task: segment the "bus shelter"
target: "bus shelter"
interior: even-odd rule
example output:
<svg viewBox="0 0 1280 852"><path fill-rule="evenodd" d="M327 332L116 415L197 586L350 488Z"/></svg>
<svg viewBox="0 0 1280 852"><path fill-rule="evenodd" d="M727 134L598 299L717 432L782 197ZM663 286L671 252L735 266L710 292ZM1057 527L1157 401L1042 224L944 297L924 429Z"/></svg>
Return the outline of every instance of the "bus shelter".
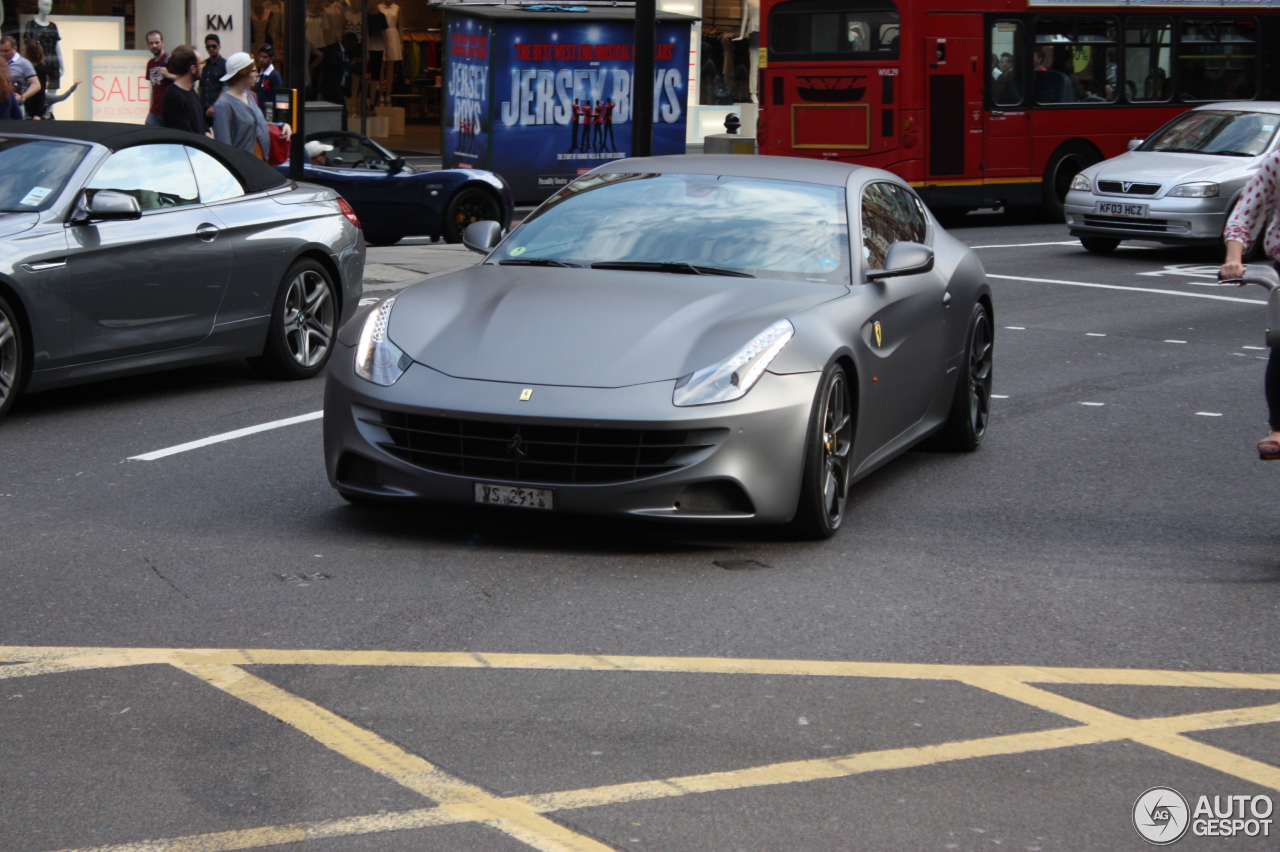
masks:
<svg viewBox="0 0 1280 852"><path fill-rule="evenodd" d="M445 120L442 135L442 153L445 168L483 168L499 173L511 184L515 198L523 203L542 200L577 177L606 162L627 157L632 149L634 9L630 7L466 6L445 7ZM692 17L670 13L657 14L652 154L684 154L688 105L687 85Z"/></svg>

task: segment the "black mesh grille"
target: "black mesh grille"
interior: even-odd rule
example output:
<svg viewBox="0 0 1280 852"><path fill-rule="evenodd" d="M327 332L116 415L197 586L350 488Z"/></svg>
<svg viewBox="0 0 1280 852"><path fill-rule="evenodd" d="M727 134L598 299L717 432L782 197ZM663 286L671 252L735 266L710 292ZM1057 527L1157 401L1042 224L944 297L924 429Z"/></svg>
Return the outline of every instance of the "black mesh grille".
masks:
<svg viewBox="0 0 1280 852"><path fill-rule="evenodd" d="M1084 226L1097 226L1111 228L1118 228L1133 231L1156 232L1165 232L1169 231L1168 220L1158 219L1135 219L1123 217L1117 217L1090 215L1083 215Z"/></svg>
<svg viewBox="0 0 1280 852"><path fill-rule="evenodd" d="M692 462L703 450L715 446L728 431L724 429L686 430L620 429L535 425L458 419L382 411L360 419L384 428L392 440L378 443L387 452L415 466L436 472L503 481L556 484L601 484L627 482L674 471Z"/></svg>
<svg viewBox="0 0 1280 852"><path fill-rule="evenodd" d="M1153 196L1159 192L1161 184L1131 183L1127 191L1121 181L1107 180L1099 180L1098 185L1099 191L1109 193L1149 196Z"/></svg>

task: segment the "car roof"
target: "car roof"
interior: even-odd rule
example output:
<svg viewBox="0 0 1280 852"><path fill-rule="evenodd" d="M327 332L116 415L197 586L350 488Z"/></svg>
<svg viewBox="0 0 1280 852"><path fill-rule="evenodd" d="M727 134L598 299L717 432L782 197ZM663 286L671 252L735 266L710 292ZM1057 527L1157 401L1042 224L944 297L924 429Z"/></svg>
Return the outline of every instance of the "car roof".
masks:
<svg viewBox="0 0 1280 852"><path fill-rule="evenodd" d="M1280 101L1232 101L1198 105L1194 110L1235 110L1249 112L1280 114Z"/></svg>
<svg viewBox="0 0 1280 852"><path fill-rule="evenodd" d="M139 145L165 142L183 144L202 150L220 161L239 177L247 192L256 192L284 185L288 180L274 169L248 152L199 135L177 130L124 123L93 121L72 121L40 122L25 120L0 121L0 136L27 136L99 144L114 152Z"/></svg>
<svg viewBox="0 0 1280 852"><path fill-rule="evenodd" d="M597 173L661 173L718 175L792 181L842 187L846 186L851 175L868 167L804 158L768 156L724 155L672 155L621 160L598 167Z"/></svg>

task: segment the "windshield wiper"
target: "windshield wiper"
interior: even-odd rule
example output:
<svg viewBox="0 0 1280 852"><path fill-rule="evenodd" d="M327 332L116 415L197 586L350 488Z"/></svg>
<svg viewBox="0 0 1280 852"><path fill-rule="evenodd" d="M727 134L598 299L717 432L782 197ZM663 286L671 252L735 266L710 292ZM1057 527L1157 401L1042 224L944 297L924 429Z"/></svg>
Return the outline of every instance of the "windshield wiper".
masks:
<svg viewBox="0 0 1280 852"><path fill-rule="evenodd" d="M1211 151L1206 153L1229 156L1248 157L1254 157L1259 155L1248 152L1231 150L1218 150L1216 151Z"/></svg>
<svg viewBox="0 0 1280 852"><path fill-rule="evenodd" d="M499 265L551 266L555 267L572 268L581 268L577 265L568 263L548 258L520 258L518 259L506 259L498 261Z"/></svg>
<svg viewBox="0 0 1280 852"><path fill-rule="evenodd" d="M591 264L592 269L642 270L682 274L707 275L716 275L736 277L755 278L752 274L740 271L714 267L693 265L683 262L616 261L610 261Z"/></svg>

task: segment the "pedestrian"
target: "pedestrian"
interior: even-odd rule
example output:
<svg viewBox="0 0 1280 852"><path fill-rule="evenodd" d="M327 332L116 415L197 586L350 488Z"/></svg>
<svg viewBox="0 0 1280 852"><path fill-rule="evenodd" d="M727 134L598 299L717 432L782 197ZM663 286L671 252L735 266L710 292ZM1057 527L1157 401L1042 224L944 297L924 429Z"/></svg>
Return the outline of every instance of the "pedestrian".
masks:
<svg viewBox="0 0 1280 852"><path fill-rule="evenodd" d="M200 98L207 124L213 121L214 107L224 88L221 78L226 72L226 60L220 56L220 37L212 33L206 36L205 43L207 58L203 64L200 75Z"/></svg>
<svg viewBox="0 0 1280 852"><path fill-rule="evenodd" d="M146 75L151 88L150 108L145 121L149 126L163 126L163 96L175 77L168 69L169 54L164 51L164 42L162 33L156 29L146 34L146 43L153 57L146 63Z"/></svg>
<svg viewBox="0 0 1280 852"><path fill-rule="evenodd" d="M23 46L23 57L32 65L39 85L38 90L23 100L23 108L27 119L41 119L46 111L46 95L48 88L48 69L44 60L44 51L40 44L34 39L25 39Z"/></svg>
<svg viewBox="0 0 1280 852"><path fill-rule="evenodd" d="M263 44L256 55L256 62L258 75L253 91L265 116L268 112L268 106L274 108L272 100L272 92L284 88L281 75L274 67L274 47L270 44Z"/></svg>
<svg viewBox="0 0 1280 852"><path fill-rule="evenodd" d="M10 78L7 64L0 63L0 120L22 119L22 106Z"/></svg>
<svg viewBox="0 0 1280 852"><path fill-rule="evenodd" d="M1220 278L1240 278L1244 273L1243 257L1258 239L1262 239L1266 255L1280 271L1280 148L1267 155L1246 185L1224 229L1225 259L1220 270ZM1272 348L1270 352L1265 378L1265 396L1269 412L1269 434L1257 444L1258 455L1265 460L1280 460L1280 350Z"/></svg>
<svg viewBox="0 0 1280 852"><path fill-rule="evenodd" d="M225 88L215 106L213 130L215 139L254 154L265 160L271 145L270 130L252 90L257 80L257 70L253 60L247 53L237 52L226 59L227 71L222 78ZM287 142L290 137L290 127L286 124L281 124L281 138Z"/></svg>
<svg viewBox="0 0 1280 852"><path fill-rule="evenodd" d="M180 130L207 136L209 130L201 100L194 90L200 65L194 46L180 45L170 54L169 69L176 77L165 92L162 105L162 117L165 128Z"/></svg>
<svg viewBox="0 0 1280 852"><path fill-rule="evenodd" d="M21 104L29 97L37 96L42 89L34 68L28 60L19 54L16 39L10 35L0 37L0 58L4 59L7 66L9 78Z"/></svg>

